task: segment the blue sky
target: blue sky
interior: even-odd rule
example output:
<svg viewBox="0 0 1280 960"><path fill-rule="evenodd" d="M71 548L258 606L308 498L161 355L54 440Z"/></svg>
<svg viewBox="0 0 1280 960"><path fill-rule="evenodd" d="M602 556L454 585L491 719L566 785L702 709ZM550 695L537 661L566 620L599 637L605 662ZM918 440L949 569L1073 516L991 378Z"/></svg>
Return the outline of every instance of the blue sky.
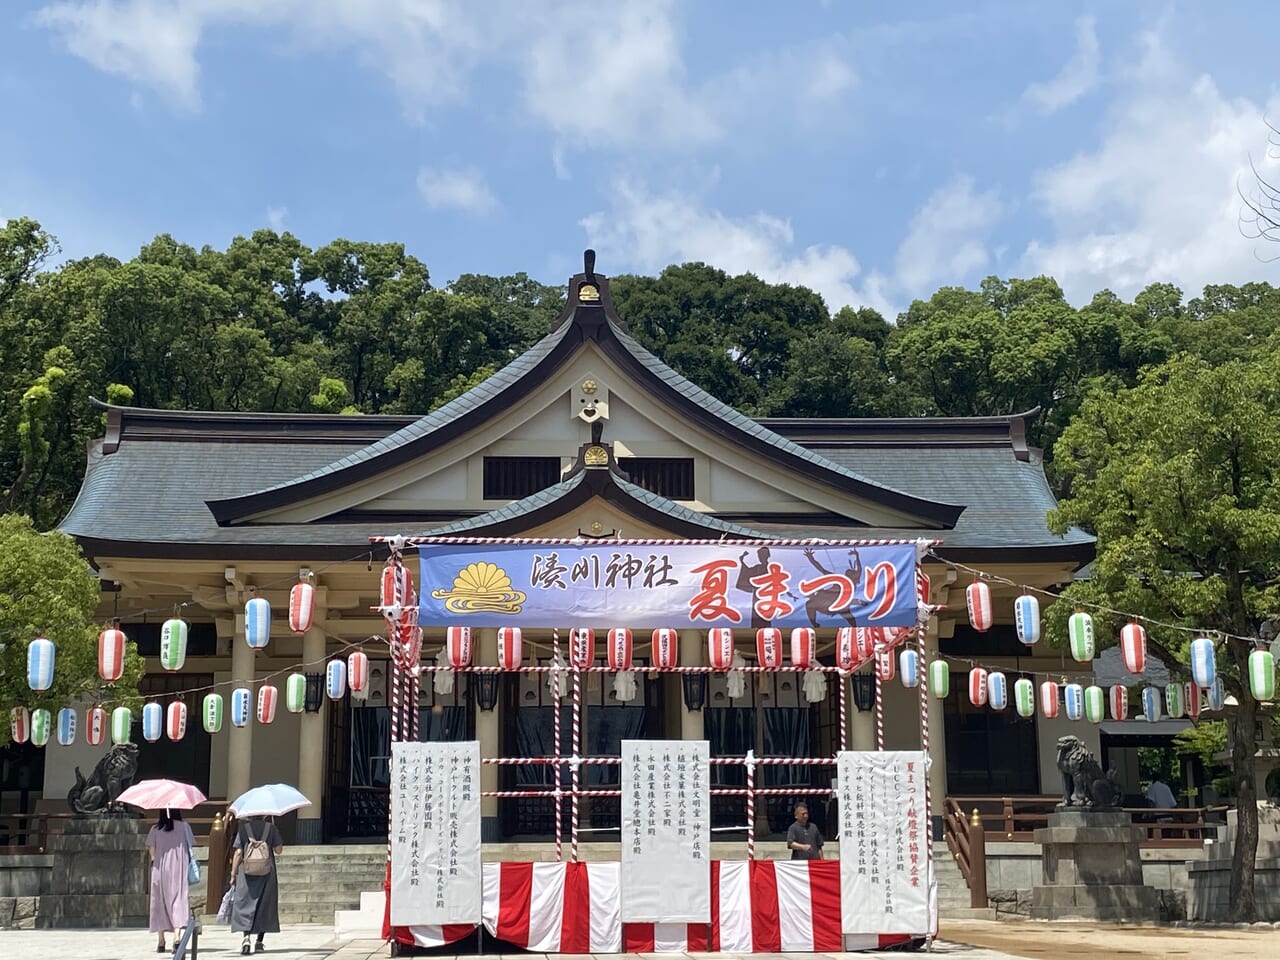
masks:
<svg viewBox="0 0 1280 960"><path fill-rule="evenodd" d="M0 164L0 217L32 215L58 236L68 257L104 251L126 259L157 232L222 249L233 236L271 225L316 246L335 238L403 241L442 285L463 272L528 274L556 284L580 267L582 248L593 245L602 273L653 272L691 259L816 288L832 307L866 303L891 313L942 285L1049 272L1081 303L1105 286L1129 298L1149 282L1171 281L1193 295L1206 283L1279 279L1256 242L1240 236L1237 184L1252 158L1280 177L1280 161L1268 160L1266 118L1280 125L1272 1L1223 4L1014 2L920 3L542 0L8 0L0 14L0 92L6 105Z"/></svg>

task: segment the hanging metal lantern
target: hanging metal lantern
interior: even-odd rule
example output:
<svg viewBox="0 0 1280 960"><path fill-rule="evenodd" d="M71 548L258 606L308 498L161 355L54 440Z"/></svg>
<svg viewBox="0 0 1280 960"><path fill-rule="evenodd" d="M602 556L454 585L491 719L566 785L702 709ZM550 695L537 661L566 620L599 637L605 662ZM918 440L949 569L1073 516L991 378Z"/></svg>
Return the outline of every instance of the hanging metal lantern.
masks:
<svg viewBox="0 0 1280 960"><path fill-rule="evenodd" d="M108 683L115 683L123 674L123 660L127 639L123 631L114 625L100 632L98 640L98 671L101 678Z"/></svg>
<svg viewBox="0 0 1280 960"><path fill-rule="evenodd" d="M1087 721L1097 724L1104 720L1106 699L1103 689L1096 685L1090 685L1084 689L1084 711Z"/></svg>
<svg viewBox="0 0 1280 960"><path fill-rule="evenodd" d="M1053 681L1045 681L1040 684L1039 691L1039 698L1041 714L1047 719L1053 719L1057 717L1059 712L1059 684Z"/></svg>
<svg viewBox="0 0 1280 960"><path fill-rule="evenodd" d="M732 667L734 651L734 639L732 629L725 627L711 628L708 632L709 663L716 671L727 671Z"/></svg>
<svg viewBox="0 0 1280 960"><path fill-rule="evenodd" d="M520 668L523 662L522 631L520 627L508 627L498 629L498 662L501 669L506 670L515 670Z"/></svg>
<svg viewBox="0 0 1280 960"><path fill-rule="evenodd" d="M1170 718L1178 719L1184 715L1183 687L1180 683L1172 682L1165 687L1165 709Z"/></svg>
<svg viewBox="0 0 1280 960"><path fill-rule="evenodd" d="M361 694L367 690L369 679L369 661L367 656L363 651L357 650L349 654L347 659L346 682L353 694Z"/></svg>
<svg viewBox="0 0 1280 960"><path fill-rule="evenodd" d="M1127 672L1134 675L1141 675L1145 669L1145 665L1147 641L1145 629L1138 622L1130 622L1121 628L1120 639L1120 644L1123 663Z"/></svg>
<svg viewBox="0 0 1280 960"><path fill-rule="evenodd" d="M839 668L844 671L853 671L859 663L855 635L855 629L851 627L845 627L837 629L836 642L836 661Z"/></svg>
<svg viewBox="0 0 1280 960"><path fill-rule="evenodd" d="M757 662L760 667L768 669L778 669L782 664L783 655L782 651L783 637L780 629L770 627L757 629L756 640Z"/></svg>
<svg viewBox="0 0 1280 960"><path fill-rule="evenodd" d="M595 649L594 634L592 628L572 628L569 633L568 644L571 664L581 670L593 665Z"/></svg>
<svg viewBox="0 0 1280 960"><path fill-rule="evenodd" d="M245 637L247 645L253 649L264 649L268 644L270 636L270 622L271 612L269 603L264 597L252 596L245 604L244 616L245 620Z"/></svg>
<svg viewBox="0 0 1280 960"><path fill-rule="evenodd" d="M160 666L167 671L177 671L182 669L185 663L188 648L189 626L184 620L177 618L170 618L162 624L160 635Z"/></svg>
<svg viewBox="0 0 1280 960"><path fill-rule="evenodd" d="M346 661L339 659L330 660L326 667L326 694L332 700L338 700L345 696L347 687L347 678Z"/></svg>
<svg viewBox="0 0 1280 960"><path fill-rule="evenodd" d="M53 684L55 661L55 648L52 641L44 637L36 637L30 642L27 652L27 681L30 689L37 692L47 691Z"/></svg>
<svg viewBox="0 0 1280 960"><path fill-rule="evenodd" d="M792 629L790 639L790 656L792 665L797 669L806 670L811 668L814 664L814 654L816 642L816 632L810 627L797 627Z"/></svg>
<svg viewBox="0 0 1280 960"><path fill-rule="evenodd" d="M143 705L142 716L142 730L144 739L149 742L157 742L163 734L163 709L158 702L149 702Z"/></svg>
<svg viewBox="0 0 1280 960"><path fill-rule="evenodd" d="M1190 664L1192 679L1197 687L1206 688L1211 686L1216 678L1216 662L1215 647L1212 639L1205 637L1200 637L1192 640L1190 647Z"/></svg>
<svg viewBox="0 0 1280 960"><path fill-rule="evenodd" d="M1221 676L1215 679L1214 684L1205 691L1205 703L1206 709L1216 712L1222 710L1225 699L1225 692L1224 683Z"/></svg>
<svg viewBox="0 0 1280 960"><path fill-rule="evenodd" d="M936 660L929 663L929 683L930 691L937 699L944 700L949 696L949 688L950 672L948 663L941 660Z"/></svg>
<svg viewBox="0 0 1280 960"><path fill-rule="evenodd" d="M1066 718L1075 722L1081 720L1084 714L1084 697L1082 685L1077 683L1069 683L1065 685L1063 698Z"/></svg>
<svg viewBox="0 0 1280 960"><path fill-rule="evenodd" d="M86 717L86 742L93 746L101 745L107 737L109 720L105 709L100 706L95 706L88 711Z"/></svg>
<svg viewBox="0 0 1280 960"><path fill-rule="evenodd" d="M306 678L304 674L295 671L287 677L285 686L286 708L288 712L296 714L303 712L305 708L306 694Z"/></svg>
<svg viewBox="0 0 1280 960"><path fill-rule="evenodd" d="M59 710L57 718L57 735L58 743L63 746L69 746L75 743L77 734L78 718L75 710L69 707L65 707Z"/></svg>
<svg viewBox="0 0 1280 960"><path fill-rule="evenodd" d="M295 633L304 634L310 629L313 623L315 602L315 588L309 580L304 579L299 581L291 588L288 613L290 629Z"/></svg>
<svg viewBox="0 0 1280 960"><path fill-rule="evenodd" d="M606 642L606 660L610 669L616 671L627 671L632 669L633 655L633 639L631 630L626 628L613 628L608 631Z"/></svg>
<svg viewBox="0 0 1280 960"><path fill-rule="evenodd" d="M992 604L989 586L985 581L977 580L970 584L966 589L966 600L970 624L976 631L983 632L989 630L993 622Z"/></svg>
<svg viewBox="0 0 1280 960"><path fill-rule="evenodd" d="M1072 657L1079 662L1089 662L1095 657L1095 638L1092 617L1087 613L1080 610L1071 615L1068 622L1069 644Z"/></svg>
<svg viewBox="0 0 1280 960"><path fill-rule="evenodd" d="M231 700L231 721L234 727L246 727L249 721L252 707L252 693L250 689L241 687L233 690Z"/></svg>
<svg viewBox="0 0 1280 960"><path fill-rule="evenodd" d="M131 730L133 721L132 712L128 707L120 706L113 709L111 716L111 739L113 744L120 745L130 742Z"/></svg>
<svg viewBox="0 0 1280 960"><path fill-rule="evenodd" d="M899 677L903 686L907 688L914 688L918 686L920 678L919 673L919 656L916 650L908 648L900 651L898 656L899 666Z"/></svg>
<svg viewBox="0 0 1280 960"><path fill-rule="evenodd" d="M968 680L968 692L970 703L974 706L986 706L988 693L987 679L988 675L986 670L980 667L974 667L969 671Z"/></svg>
<svg viewBox="0 0 1280 960"><path fill-rule="evenodd" d="M31 743L39 748L47 744L50 737L52 722L50 711L44 708L36 708L31 715Z"/></svg>
<svg viewBox="0 0 1280 960"><path fill-rule="evenodd" d="M859 663L869 660L874 656L878 646L882 645L882 632L877 628L859 627L854 629L857 654Z"/></svg>
<svg viewBox="0 0 1280 960"><path fill-rule="evenodd" d="M991 709L1001 711L1008 706L1008 687L1005 673L998 671L988 673L987 682L987 703Z"/></svg>
<svg viewBox="0 0 1280 960"><path fill-rule="evenodd" d="M264 684L258 689L256 716L259 724L269 724L274 721L278 702L278 688L271 684Z"/></svg>
<svg viewBox="0 0 1280 960"><path fill-rule="evenodd" d="M447 662L454 669L466 668L470 665L472 654L472 639L471 628L466 626L451 626L447 628L446 641Z"/></svg>
<svg viewBox="0 0 1280 960"><path fill-rule="evenodd" d="M222 695L215 693L205 695L202 706L202 714L203 728L207 733L216 734L221 730L223 724L224 702Z"/></svg>
<svg viewBox="0 0 1280 960"><path fill-rule="evenodd" d="M1162 716L1161 695L1159 690L1154 687L1145 687L1142 692L1144 718L1149 722L1154 723L1159 721Z"/></svg>
<svg viewBox="0 0 1280 960"><path fill-rule="evenodd" d="M1184 684L1183 693L1185 712L1190 719L1198 719L1202 711L1202 699L1200 686L1195 681Z"/></svg>
<svg viewBox="0 0 1280 960"><path fill-rule="evenodd" d="M886 648L877 651L874 660L875 673L883 683L892 680L895 675L895 659L892 651Z"/></svg>
<svg viewBox="0 0 1280 960"><path fill-rule="evenodd" d="M1268 650L1256 649L1250 653L1248 660L1248 668L1250 691L1255 700L1262 701L1270 701L1275 699L1276 679L1274 657Z"/></svg>
<svg viewBox="0 0 1280 960"><path fill-rule="evenodd" d="M1109 688L1109 698L1110 714L1113 720L1122 721L1128 718L1128 688L1116 683Z"/></svg>
<svg viewBox="0 0 1280 960"><path fill-rule="evenodd" d="M1025 718L1033 716L1035 712L1035 693L1033 681L1023 676L1014 682L1014 696L1015 708L1018 715Z"/></svg>
<svg viewBox="0 0 1280 960"><path fill-rule="evenodd" d="M186 703L180 700L174 700L169 703L166 710L166 734L169 740L176 742L183 740L185 737L188 719L188 709Z"/></svg>
<svg viewBox="0 0 1280 960"><path fill-rule="evenodd" d="M11 739L14 744L25 744L30 736L30 725L31 721L29 709L24 706L11 707Z"/></svg>
<svg viewBox="0 0 1280 960"><path fill-rule="evenodd" d="M677 630L667 628L661 628L653 630L651 638L653 663L659 669L672 669L678 665L679 638Z"/></svg>
<svg viewBox="0 0 1280 960"><path fill-rule="evenodd" d="M1014 606L1014 615L1016 632L1020 642L1028 646L1034 645L1041 638L1041 628L1040 607L1038 599L1034 596L1029 594L1024 594L1015 599Z"/></svg>

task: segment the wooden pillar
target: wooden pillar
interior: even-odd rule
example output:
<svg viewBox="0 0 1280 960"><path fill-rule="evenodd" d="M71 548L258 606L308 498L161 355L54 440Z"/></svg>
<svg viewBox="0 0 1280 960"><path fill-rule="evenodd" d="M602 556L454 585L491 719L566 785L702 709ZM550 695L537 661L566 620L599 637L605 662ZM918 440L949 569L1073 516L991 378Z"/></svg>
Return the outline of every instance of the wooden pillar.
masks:
<svg viewBox="0 0 1280 960"><path fill-rule="evenodd" d="M298 789L313 803L299 811L296 827L296 844L318 844L324 841L321 816L324 785L325 733L327 728L328 698L322 697L319 713L304 712L300 717L299 754L299 778ZM323 673L326 650L326 635L314 625L303 635L302 648L306 674ZM313 622L322 622L325 616L325 611L317 608Z"/></svg>
<svg viewBox="0 0 1280 960"><path fill-rule="evenodd" d="M253 719L242 728L230 723L230 694L225 697L227 709L225 727L229 730L227 792L228 800L233 801L252 786L252 744L254 723ZM242 612L235 615L235 631L231 641L231 667L233 686L253 688L255 651L245 641L245 618Z"/></svg>

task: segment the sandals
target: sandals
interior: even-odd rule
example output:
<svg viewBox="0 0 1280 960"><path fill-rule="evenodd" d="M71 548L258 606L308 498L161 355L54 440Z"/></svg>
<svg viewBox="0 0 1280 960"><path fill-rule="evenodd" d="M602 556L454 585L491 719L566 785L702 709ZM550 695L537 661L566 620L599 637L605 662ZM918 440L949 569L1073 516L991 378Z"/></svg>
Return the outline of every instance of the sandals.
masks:
<svg viewBox="0 0 1280 960"><path fill-rule="evenodd" d="M246 934L242 940L240 953L246 956L251 954L252 950L250 937Z"/></svg>

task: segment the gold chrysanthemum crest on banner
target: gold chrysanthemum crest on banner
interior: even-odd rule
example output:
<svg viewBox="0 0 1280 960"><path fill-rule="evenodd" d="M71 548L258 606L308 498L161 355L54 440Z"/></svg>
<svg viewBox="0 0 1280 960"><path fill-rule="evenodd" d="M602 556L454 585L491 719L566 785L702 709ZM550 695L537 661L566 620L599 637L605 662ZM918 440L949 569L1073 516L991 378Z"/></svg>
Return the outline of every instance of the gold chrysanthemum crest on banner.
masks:
<svg viewBox="0 0 1280 960"><path fill-rule="evenodd" d="M458 614L479 613L483 612L517 615L528 596L523 592L515 589L509 576L503 569L488 561L478 561L469 564L461 570L455 578L451 590L436 589L432 591L431 598L444 601L445 608L450 612Z"/></svg>

